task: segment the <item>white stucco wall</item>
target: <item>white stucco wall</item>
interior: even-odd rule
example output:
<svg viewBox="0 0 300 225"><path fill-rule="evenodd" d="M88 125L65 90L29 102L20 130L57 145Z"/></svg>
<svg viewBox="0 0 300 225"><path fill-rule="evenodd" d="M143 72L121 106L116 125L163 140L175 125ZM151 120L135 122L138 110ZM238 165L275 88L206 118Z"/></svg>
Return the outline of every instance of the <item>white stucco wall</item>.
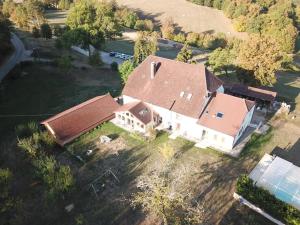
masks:
<svg viewBox="0 0 300 225"><path fill-rule="evenodd" d="M180 135L189 136L191 140L196 138L200 140L201 134L202 134L202 130L197 124L197 119L189 117L183 115L169 110L158 106L147 103L162 119L162 124L160 125L161 127L166 129L172 126L172 130L176 132ZM126 104L131 102L140 101L138 100L128 96L123 95L123 100L124 104Z"/></svg>
<svg viewBox="0 0 300 225"><path fill-rule="evenodd" d="M219 149L225 152L230 152L230 150L232 150L234 143L234 137L231 136L215 130L199 125L201 128L201 129L206 131L205 138L205 142L209 143L209 146L214 148Z"/></svg>
<svg viewBox="0 0 300 225"><path fill-rule="evenodd" d="M245 117L241 127L240 128L240 129L237 136L235 137L234 142L233 144L237 144L236 143L242 135L250 123L252 119L255 107L255 105L254 105L251 110L247 113L246 117Z"/></svg>
<svg viewBox="0 0 300 225"><path fill-rule="evenodd" d="M156 112L162 117L162 127L167 128L171 125L174 131L180 136L182 136L190 140L197 142L202 140L202 134L204 129L206 132L205 141L209 146L229 153L232 149L234 145L243 133L244 131L251 121L254 109L254 106L249 112L245 118L241 130L240 135L233 137L229 135L220 132L197 124L197 119L193 118L174 112L173 112L161 107L147 103ZM138 100L124 95L123 100L124 104L131 102L140 101ZM222 87L220 91L224 90Z"/></svg>
<svg viewBox="0 0 300 225"><path fill-rule="evenodd" d="M140 133L145 133L146 131L146 125L144 124L133 115L129 112L127 111L123 111L125 112L117 112L116 115L115 120L118 121L119 124L135 131L142 132ZM130 120L130 124L128 124L128 120ZM124 120L122 119L123 117L124 119ZM142 124L143 126L143 127L141 126ZM128 116L127 114L128 112Z"/></svg>

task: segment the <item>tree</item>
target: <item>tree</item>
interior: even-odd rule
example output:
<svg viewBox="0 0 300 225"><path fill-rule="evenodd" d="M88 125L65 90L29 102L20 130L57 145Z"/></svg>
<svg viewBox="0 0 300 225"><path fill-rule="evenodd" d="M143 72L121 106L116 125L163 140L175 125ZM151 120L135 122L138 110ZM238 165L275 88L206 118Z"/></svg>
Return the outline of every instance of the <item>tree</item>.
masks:
<svg viewBox="0 0 300 225"><path fill-rule="evenodd" d="M32 29L32 36L35 38L39 38L40 36L40 32L38 28L34 27Z"/></svg>
<svg viewBox="0 0 300 225"><path fill-rule="evenodd" d="M10 40L11 38L11 32L10 34L11 28L11 24L9 20L0 12L0 49L1 54L0 55L0 59L6 55L10 50L12 48Z"/></svg>
<svg viewBox="0 0 300 225"><path fill-rule="evenodd" d="M137 20L135 25L134 28L135 29L142 31L153 31L154 27L153 22L150 20Z"/></svg>
<svg viewBox="0 0 300 225"><path fill-rule="evenodd" d="M42 37L46 39L51 39L52 37L52 30L50 26L48 25L50 24L45 23L43 24L42 24L40 28L41 36Z"/></svg>
<svg viewBox="0 0 300 225"><path fill-rule="evenodd" d="M119 66L117 62L112 62L111 65L111 70L114 71L119 71Z"/></svg>
<svg viewBox="0 0 300 225"><path fill-rule="evenodd" d="M73 45L79 46L90 51L90 45L92 45L97 48L101 48L100 47L104 42L104 38L102 33L98 31L97 31L90 33L84 29L82 28L77 28L69 30L65 31L59 40L58 44L68 49L69 48Z"/></svg>
<svg viewBox="0 0 300 225"><path fill-rule="evenodd" d="M40 157L33 161L33 165L35 166L36 170L36 175L43 181L47 188L47 195L49 199L53 199L58 197L62 194L68 193L72 187L74 183L73 175L72 174L69 166L60 166L56 161L54 157L50 156L41 155Z"/></svg>
<svg viewBox="0 0 300 225"><path fill-rule="evenodd" d="M61 68L67 75L68 73L72 67L72 63L70 57L71 56L65 55L64 55L60 57L57 62L60 69Z"/></svg>
<svg viewBox="0 0 300 225"><path fill-rule="evenodd" d="M101 60L99 51L95 50L94 51L91 55L90 53L89 60L90 65L97 66L95 65L99 65L103 62Z"/></svg>
<svg viewBox="0 0 300 225"><path fill-rule="evenodd" d="M157 49L157 35L155 32L151 33L147 32L139 32L139 34L134 46L134 61L137 65L138 64L145 60L149 55L153 55L156 53Z"/></svg>
<svg viewBox="0 0 300 225"><path fill-rule="evenodd" d="M133 63L129 60L126 61L125 61L120 65L119 69L119 73L122 80L123 84L126 84L127 81L130 74L131 74L135 67Z"/></svg>
<svg viewBox="0 0 300 225"><path fill-rule="evenodd" d="M138 206L142 206L143 211L154 214L163 220L164 225L172 224L176 221L177 217L175 214L176 209L182 205L183 201L183 197L180 195L175 195L175 193L171 193L171 190L167 183L165 179L156 175L150 176L145 176L141 178L137 186L141 190L133 196L131 203L134 207Z"/></svg>
<svg viewBox="0 0 300 225"><path fill-rule="evenodd" d="M224 71L227 76L228 74L228 70L232 68L233 68L234 62L236 58L236 55L233 49L232 49L228 47L224 49L220 48L218 48L212 52L209 56L208 61L208 65L212 68L214 72L220 72Z"/></svg>
<svg viewBox="0 0 300 225"><path fill-rule="evenodd" d="M278 45L277 42L268 37L260 37L254 34L249 40L242 44L238 57L237 61L239 66L244 69L247 70L253 74L253 78L261 85L271 85L275 83L276 79L275 72L280 68L282 60L282 54Z"/></svg>
<svg viewBox="0 0 300 225"><path fill-rule="evenodd" d="M198 205L195 207L193 207L184 200L187 196L179 193L175 190L171 188L170 183L165 177L160 176L156 174L150 174L152 175L141 176L136 187L140 190L134 194L130 204L134 207L140 206L144 212L150 213L155 215L163 220L163 225L174 224L183 224L196 225L203 224L204 221L203 218L204 211L202 206Z"/></svg>
<svg viewBox="0 0 300 225"><path fill-rule="evenodd" d="M135 25L138 19L138 18L137 14L126 7L123 7L123 8L116 11L116 16L121 24L126 27L133 28L134 28Z"/></svg>
<svg viewBox="0 0 300 225"><path fill-rule="evenodd" d="M184 43L185 43L186 39L185 34L182 32L178 33L177 35L175 35L173 40L177 42Z"/></svg>
<svg viewBox="0 0 300 225"><path fill-rule="evenodd" d="M188 45L186 43L182 48L178 54L176 60L177 58L177 61L185 62L185 63L189 62L190 59L192 59L192 50L188 49Z"/></svg>
<svg viewBox="0 0 300 225"><path fill-rule="evenodd" d="M172 40L174 35L175 28L173 20L171 17L169 17L165 19L162 23L161 30L162 36L163 38Z"/></svg>
<svg viewBox="0 0 300 225"><path fill-rule="evenodd" d="M66 10L70 8L71 1L69 0L60 0L58 4L58 8L61 9L62 9Z"/></svg>
<svg viewBox="0 0 300 225"><path fill-rule="evenodd" d="M107 38L111 38L115 36L121 36L121 28L118 21L115 16L115 7L113 3L102 1L104 2L99 2L93 3L92 1L80 0L81 1L76 1L75 5L71 8L66 21L67 25L72 29L80 28L86 31L92 35L90 36L96 36L99 34Z"/></svg>

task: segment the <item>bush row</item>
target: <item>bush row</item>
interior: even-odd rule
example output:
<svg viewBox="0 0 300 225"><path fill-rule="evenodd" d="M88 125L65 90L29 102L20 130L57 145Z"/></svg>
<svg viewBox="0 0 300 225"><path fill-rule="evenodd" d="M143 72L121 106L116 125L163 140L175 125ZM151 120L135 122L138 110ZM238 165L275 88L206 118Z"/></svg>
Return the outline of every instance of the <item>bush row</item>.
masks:
<svg viewBox="0 0 300 225"><path fill-rule="evenodd" d="M237 193L242 196L249 201L262 209L275 218L287 224L296 225L300 225L300 211L294 207L278 199L268 191L255 185L252 179L251 179L246 175L241 175L238 180L237 185Z"/></svg>

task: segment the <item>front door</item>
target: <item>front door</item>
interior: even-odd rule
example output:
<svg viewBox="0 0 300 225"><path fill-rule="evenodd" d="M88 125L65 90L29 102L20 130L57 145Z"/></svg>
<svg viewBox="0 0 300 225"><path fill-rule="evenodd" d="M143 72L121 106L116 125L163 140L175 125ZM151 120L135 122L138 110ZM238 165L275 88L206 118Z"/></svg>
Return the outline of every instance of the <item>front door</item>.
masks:
<svg viewBox="0 0 300 225"><path fill-rule="evenodd" d="M176 130L180 130L180 123L177 123L176 126Z"/></svg>
<svg viewBox="0 0 300 225"><path fill-rule="evenodd" d="M207 134L207 131L206 130L202 130L202 134L201 139L203 140Z"/></svg>

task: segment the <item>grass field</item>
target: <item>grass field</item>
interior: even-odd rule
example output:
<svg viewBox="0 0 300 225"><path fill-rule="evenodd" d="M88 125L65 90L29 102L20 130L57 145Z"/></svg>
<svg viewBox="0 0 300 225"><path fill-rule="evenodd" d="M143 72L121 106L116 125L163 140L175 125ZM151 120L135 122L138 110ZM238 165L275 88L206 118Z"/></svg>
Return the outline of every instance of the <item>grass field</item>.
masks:
<svg viewBox="0 0 300 225"><path fill-rule="evenodd" d="M134 42L131 40L123 38L119 38L121 39L111 40L107 40L104 47L104 50L108 52L113 51L119 52L132 55L134 54ZM156 55L167 58L174 59L175 59L177 55L180 50L172 47L168 48L169 47L159 47L159 49L156 54Z"/></svg>
<svg viewBox="0 0 300 225"><path fill-rule="evenodd" d="M64 10L46 10L45 14L45 18L47 19L49 24L52 25L64 25L68 14L68 11Z"/></svg>
<svg viewBox="0 0 300 225"><path fill-rule="evenodd" d="M56 67L46 65L32 64L16 70L1 83L0 96L0 115L20 115L53 114L97 95L105 94L110 91L113 94L117 94L121 87L119 76L114 72L109 69L101 69L89 68L84 70L73 68L67 75ZM14 129L15 125L30 120L35 120L39 121L48 116L35 117L0 117L0 132L1 136L6 133L11 133Z"/></svg>
<svg viewBox="0 0 300 225"><path fill-rule="evenodd" d="M158 26L166 17L172 17L178 28L186 32L192 31L201 33L207 31L212 31L216 33L221 32L225 33L226 35L239 37L244 38L246 34L237 32L235 31L231 22L221 11L207 7L199 6L185 0L174 0L170 1L164 0L154 0L150 1L144 0L117 0L118 5L124 5L137 11L141 16L153 19Z"/></svg>

